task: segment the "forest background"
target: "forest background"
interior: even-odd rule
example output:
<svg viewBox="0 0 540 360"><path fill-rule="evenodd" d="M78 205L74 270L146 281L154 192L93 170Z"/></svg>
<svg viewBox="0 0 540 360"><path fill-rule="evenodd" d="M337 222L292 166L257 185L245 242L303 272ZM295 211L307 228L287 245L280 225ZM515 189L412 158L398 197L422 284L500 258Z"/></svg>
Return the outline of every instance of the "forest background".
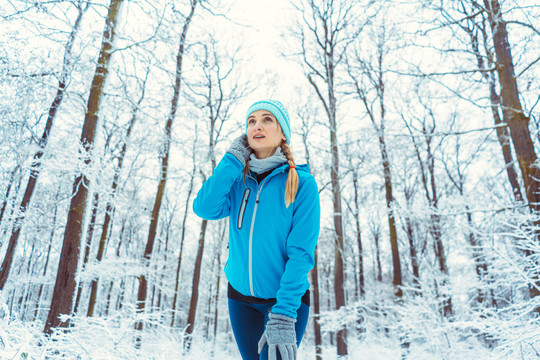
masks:
<svg viewBox="0 0 540 360"><path fill-rule="evenodd" d="M227 256L228 220L205 222L191 211L192 200L233 139L243 133L246 109L257 99L281 99L291 114L292 147L297 163L308 163L319 185L322 214L316 266L310 275L312 302L309 326L299 351L299 359L477 359L535 359L540 357L540 196L537 154L540 146L540 5L531 0L376 1L358 0L247 1L179 0L63 0L36 1L2 0L0 12L0 359L239 359L228 320L223 269Z"/></svg>

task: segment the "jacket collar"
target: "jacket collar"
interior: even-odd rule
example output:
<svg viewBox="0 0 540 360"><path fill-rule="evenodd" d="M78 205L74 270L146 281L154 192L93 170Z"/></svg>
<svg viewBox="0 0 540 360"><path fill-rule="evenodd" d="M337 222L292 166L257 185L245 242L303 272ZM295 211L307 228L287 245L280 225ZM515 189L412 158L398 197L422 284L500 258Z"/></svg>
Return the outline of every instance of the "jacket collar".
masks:
<svg viewBox="0 0 540 360"><path fill-rule="evenodd" d="M265 179L265 180L289 169L289 167L288 162L284 164L279 166L274 169ZM297 171L300 171L309 173L310 169L308 164L302 164L298 165L298 163L295 167ZM251 171L250 172L250 176L254 178L256 177L256 174Z"/></svg>

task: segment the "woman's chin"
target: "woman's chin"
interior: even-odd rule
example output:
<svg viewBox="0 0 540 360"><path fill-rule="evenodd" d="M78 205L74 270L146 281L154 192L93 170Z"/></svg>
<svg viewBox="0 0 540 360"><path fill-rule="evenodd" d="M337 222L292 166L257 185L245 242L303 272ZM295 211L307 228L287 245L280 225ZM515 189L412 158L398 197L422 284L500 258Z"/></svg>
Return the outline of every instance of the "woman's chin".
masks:
<svg viewBox="0 0 540 360"><path fill-rule="evenodd" d="M263 148L251 148L254 150L255 154L255 156L259 159L263 159L272 156L275 152L277 148L278 147L265 147Z"/></svg>

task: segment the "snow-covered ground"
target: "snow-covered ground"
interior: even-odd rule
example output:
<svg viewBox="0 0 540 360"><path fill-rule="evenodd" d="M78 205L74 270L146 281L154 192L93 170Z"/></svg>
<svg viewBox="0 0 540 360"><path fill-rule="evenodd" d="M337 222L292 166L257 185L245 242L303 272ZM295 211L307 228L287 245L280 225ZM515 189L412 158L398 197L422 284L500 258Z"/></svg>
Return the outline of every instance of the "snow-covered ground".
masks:
<svg viewBox="0 0 540 360"><path fill-rule="evenodd" d="M438 323L437 316L420 304L405 306L398 305L385 311L386 316L365 313L365 331L363 337L351 326L348 337L349 359L396 360L404 358L422 360L508 359L532 360L540 358L540 320L527 320L526 316L505 319L504 314L488 314L483 318ZM172 329L166 325L154 323L144 329L141 349L136 348L134 324L138 318L129 310L119 312L106 319L101 318L73 317L71 327L47 337L42 334L43 323L39 321L25 322L18 320L16 314L9 315L5 302L0 309L0 359L119 359L171 360L176 359L206 359L227 360L241 359L231 334L226 332L219 333L216 339L206 339L203 334L196 331L190 351L184 351L182 343L184 335L181 329ZM298 360L316 359L310 320L306 334L298 355ZM354 308L349 308L346 313L330 313L324 315L323 328L331 329L337 324L349 321L354 310L362 307L358 305ZM328 343L329 336L323 335L325 342L323 349L323 359L328 360L337 359L336 348ZM401 347L397 333L411 342L406 351Z"/></svg>

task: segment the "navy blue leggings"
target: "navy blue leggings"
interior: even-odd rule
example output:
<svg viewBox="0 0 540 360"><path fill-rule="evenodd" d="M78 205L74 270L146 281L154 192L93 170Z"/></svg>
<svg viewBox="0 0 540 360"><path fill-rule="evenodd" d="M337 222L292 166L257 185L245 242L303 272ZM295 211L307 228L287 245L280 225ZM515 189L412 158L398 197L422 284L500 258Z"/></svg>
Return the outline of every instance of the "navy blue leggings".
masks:
<svg viewBox="0 0 540 360"><path fill-rule="evenodd" d="M265 325L268 320L268 312L276 302L272 302L264 304L251 304L228 298L229 315L234 335L237 344L243 360L268 360L268 346L265 346L259 357L258 350L258 343L264 331ZM309 307L302 302L300 307L297 311L297 321L295 325L296 331L297 345L299 346L306 328L309 314ZM282 359L278 350L278 360Z"/></svg>

